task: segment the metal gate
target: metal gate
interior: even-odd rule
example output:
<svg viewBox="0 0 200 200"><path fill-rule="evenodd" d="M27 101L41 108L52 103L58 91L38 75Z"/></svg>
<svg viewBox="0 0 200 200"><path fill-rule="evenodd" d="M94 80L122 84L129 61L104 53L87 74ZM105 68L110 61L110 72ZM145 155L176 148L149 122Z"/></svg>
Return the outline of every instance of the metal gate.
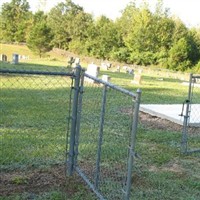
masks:
<svg viewBox="0 0 200 200"><path fill-rule="evenodd" d="M75 73L75 81L73 93L73 101L71 121L71 133L69 141L68 158L67 162L69 175L71 175L75 172L80 175L99 199L129 199L131 195L132 177L134 162L136 137L141 90L134 93L116 86L108 82L103 81L87 74L78 66Z"/></svg>
<svg viewBox="0 0 200 200"><path fill-rule="evenodd" d="M67 171L69 175L76 173L83 178L98 199L129 199L131 195L131 191L133 175L136 136L141 92L138 90L135 94L129 91L86 74L84 70L79 66L75 68L73 72L66 72L66 67L63 72L57 71L53 68L49 71L43 71L31 69L21 69L17 68L13 69L0 69L1 86L0 105L0 129L1 145L0 149L1 153L0 159L1 167L1 171L21 169L28 169L34 167L60 165L67 165Z"/></svg>
<svg viewBox="0 0 200 200"><path fill-rule="evenodd" d="M195 75L191 74L190 77L189 87L188 92L188 98L185 102L186 104L186 108L184 116L183 128L182 132L181 151L183 153L189 153L200 152L200 75Z"/></svg>

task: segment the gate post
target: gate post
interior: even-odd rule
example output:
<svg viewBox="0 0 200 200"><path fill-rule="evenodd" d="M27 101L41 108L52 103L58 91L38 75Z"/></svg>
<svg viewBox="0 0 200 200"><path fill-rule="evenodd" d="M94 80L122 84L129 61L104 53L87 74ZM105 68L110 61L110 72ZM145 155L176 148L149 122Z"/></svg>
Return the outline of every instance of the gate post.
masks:
<svg viewBox="0 0 200 200"><path fill-rule="evenodd" d="M74 154L75 152L74 159L74 165L76 168L77 162L78 152L79 142L80 128L81 116L82 106L82 102L84 90L84 79L85 71L86 70L82 69L82 73L80 74L80 78L79 93L78 104L77 108L78 107L77 111L76 126L76 134L75 141Z"/></svg>
<svg viewBox="0 0 200 200"><path fill-rule="evenodd" d="M68 173L70 176L72 175L74 170L75 152L75 139L76 135L77 113L78 108L79 90L80 79L81 71L81 67L79 66L78 65L75 69L75 79L74 88L73 86L74 91L72 107L71 125L70 142L69 152L68 163Z"/></svg>
<svg viewBox="0 0 200 200"><path fill-rule="evenodd" d="M141 96L141 91L139 88L137 91L137 95L133 106L134 108L133 118L131 130L131 137L129 150L128 167L127 177L126 188L125 200L129 200L130 199L130 195L131 185L133 167L135 154L136 136L138 124L139 113L139 109Z"/></svg>
<svg viewBox="0 0 200 200"><path fill-rule="evenodd" d="M181 153L187 153L188 149L187 146L188 140L187 142L188 138L188 126L190 114L189 115L190 110L191 98L192 84L192 80L193 74L190 74L189 90L188 91L188 98L186 102L186 109L184 117L183 126L182 133L181 148Z"/></svg>
<svg viewBox="0 0 200 200"><path fill-rule="evenodd" d="M95 185L95 189L98 189L99 183L100 169L101 153L103 137L104 120L105 114L106 104L107 86L105 85L103 89L102 102L101 108L100 125L98 140L98 142L97 157L96 164Z"/></svg>

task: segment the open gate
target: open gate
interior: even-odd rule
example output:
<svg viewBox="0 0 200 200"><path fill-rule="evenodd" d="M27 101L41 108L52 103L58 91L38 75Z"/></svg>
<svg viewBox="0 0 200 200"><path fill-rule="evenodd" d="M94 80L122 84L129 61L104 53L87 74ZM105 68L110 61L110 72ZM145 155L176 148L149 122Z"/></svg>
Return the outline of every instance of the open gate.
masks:
<svg viewBox="0 0 200 200"><path fill-rule="evenodd" d="M138 90L135 94L110 83L86 74L83 69L77 66L75 73L75 81L73 95L73 101L71 121L71 133L69 141L68 158L67 162L69 175L71 175L75 172L83 179L99 199L129 199L131 195L132 177L134 162L136 137L141 90Z"/></svg>
<svg viewBox="0 0 200 200"><path fill-rule="evenodd" d="M195 75L191 74L190 77L189 87L188 92L188 98L185 102L186 104L186 108L184 116L183 128L182 132L181 151L183 153L189 153L200 152L200 75Z"/></svg>

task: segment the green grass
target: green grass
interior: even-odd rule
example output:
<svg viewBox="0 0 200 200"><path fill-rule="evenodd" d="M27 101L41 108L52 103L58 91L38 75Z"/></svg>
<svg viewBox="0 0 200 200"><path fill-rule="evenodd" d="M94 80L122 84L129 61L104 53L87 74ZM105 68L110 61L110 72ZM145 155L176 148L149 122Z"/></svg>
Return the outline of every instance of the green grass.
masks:
<svg viewBox="0 0 200 200"><path fill-rule="evenodd" d="M66 77L27 76L9 75L4 76L0 76L0 131L1 135L0 160L2 172L22 169L27 170L44 166L48 169L56 164L63 164L65 161L65 153L71 79ZM188 199L195 200L199 199L200 193L200 159L199 154L194 154L186 156L180 154L180 148L181 132L177 131L170 131L153 128L146 129L139 125L136 149L139 156L135 161L135 165L134 174L132 178L133 184L133 197L130 199L181 199L179 200ZM129 114L133 103L131 98L125 96L111 89L108 89L106 112L105 119L104 136L102 150L102 163L101 170L105 172L105 175L112 175L106 182L101 182L100 189L104 192L111 195L112 199L117 199L121 194L112 194L112 189L118 189L127 167L127 157L129 141L129 135L131 116ZM94 174L97 146L100 123L99 124L102 98L102 87L96 84L86 86L83 95L82 119L79 152L79 165L84 169L86 174ZM181 103L187 98L187 87L181 85L181 81L173 78L166 78L162 81L158 80L157 76L153 74L144 74L142 78L142 85L135 85L131 84L132 76L124 73L117 73L108 71L104 71L99 75L106 74L111 76L112 82L135 92L138 87L142 89L142 103L154 103L158 104L163 103ZM84 199L94 199L94 196L87 190L83 184L72 181L72 184L64 186L66 191L59 188L54 188L38 193L32 193L28 191L7 196L0 196L0 200L22 199L50 199L54 200L67 199L73 200ZM46 62L45 59L40 59L35 57L32 61L15 66L8 63L0 63L0 67L4 69L18 69L58 71L68 71L70 70L57 62L60 58L55 61ZM27 184L28 178L21 176L17 176L12 179L11 183L18 186ZM24 46L20 51L24 55L27 51ZM200 141L195 141L197 147L200 146ZM196 94L200 100L200 92Z"/></svg>

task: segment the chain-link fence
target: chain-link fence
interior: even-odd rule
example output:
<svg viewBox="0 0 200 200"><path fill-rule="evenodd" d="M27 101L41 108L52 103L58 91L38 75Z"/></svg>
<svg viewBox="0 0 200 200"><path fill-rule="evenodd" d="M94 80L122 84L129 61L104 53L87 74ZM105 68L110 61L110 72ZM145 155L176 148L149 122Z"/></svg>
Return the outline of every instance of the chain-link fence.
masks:
<svg viewBox="0 0 200 200"><path fill-rule="evenodd" d="M139 120L136 150L138 154L135 160L135 170L133 174L133 199L190 199L188 198L198 199L200 194L198 185L199 183L199 153L195 153L191 155L181 154L180 151L182 150L183 122L186 115L186 108L188 97L189 82L176 81L164 78L165 81L161 80L159 88L152 80L152 85L155 85L153 89L147 92L151 92L151 96L146 96L144 88L143 92L139 116ZM193 84L191 95L191 108L189 111L190 116L195 116L195 122L191 123L193 117L189 117L190 120L186 127L188 131L187 134L187 146L188 148L186 154L190 150L198 149L200 144L200 137L199 127L195 126L199 124L199 108L195 105L199 104L200 96L199 84L197 79L197 83ZM156 109L148 112L142 109L144 105L150 105ZM167 113L171 114L174 112L174 108L176 108L176 120L172 117L167 117ZM170 91L168 88L168 83L173 83L174 88L173 89L170 84ZM177 92L171 95L171 90L175 90ZM168 90L168 95L163 91ZM145 80L141 86L146 84ZM181 103L185 102L184 105Z"/></svg>
<svg viewBox="0 0 200 200"><path fill-rule="evenodd" d="M135 154L135 141L137 126L138 111L139 107L140 91L136 94L130 92L109 83L93 77L87 74L83 73L80 89L80 95L78 101L77 116L76 127L77 125L74 141L70 141L69 158L69 170L72 165L76 172L80 175L93 191L99 199L129 199L130 195L133 161ZM75 157L73 162L72 155L73 151ZM71 151L74 142L75 144L74 150ZM75 90L79 88L78 86Z"/></svg>
<svg viewBox="0 0 200 200"><path fill-rule="evenodd" d="M183 128L182 139L182 151L183 153L187 153L200 152L200 88L199 84L200 80L200 76L196 76L192 74L191 73L188 94L188 98L186 106L186 112L184 118Z"/></svg>
<svg viewBox="0 0 200 200"><path fill-rule="evenodd" d="M46 166L60 163L64 164L65 160L66 144L66 138L70 105L71 100L70 99L72 80L72 74L53 72L32 71L4 69L5 70L1 70L0 78L1 82L0 99L0 119L1 145L0 150L1 154L0 158L1 168L1 172L4 170L22 169L30 167L41 166Z"/></svg>
<svg viewBox="0 0 200 200"><path fill-rule="evenodd" d="M81 176L97 196L101 199L129 199L131 192L131 176L133 168L133 162L135 154L135 141L137 126L137 117L139 109L140 91L135 94L104 81L91 77L83 72L81 68L77 68L73 73L63 71L43 70L39 68L35 70L22 68L8 69L1 69L0 77L1 79L0 111L1 119L0 123L1 139L1 155L0 159L1 167L1 173L7 172L11 173L17 170L21 171L19 174L23 171L45 168L56 166L64 166L67 160L67 168L70 175L75 171ZM84 73L80 77L76 74L78 70ZM91 81L84 80L86 78Z"/></svg>
<svg viewBox="0 0 200 200"><path fill-rule="evenodd" d="M137 125L137 113L139 106L139 94L130 92L105 81L92 77L80 70L80 77L75 73L66 72L64 68L45 67L37 66L33 69L28 67L23 69L13 69L1 69L0 77L1 81L0 102L0 117L1 146L0 152L1 172L37 167L56 166L64 166L67 157L67 168L70 175L75 171L86 182L89 187L99 199L168 199L177 197L176 193L180 188L182 196L190 195L193 189L193 199L199 196L198 183L198 161L195 156L192 164L183 159L178 159L182 143L181 139L183 130L183 126L166 119L140 111L136 147L135 140ZM189 100L187 96L186 88L177 91L177 100L172 98L168 95L159 95L165 88L159 90L151 89L151 103L158 102L153 98L158 98L160 103L181 103L186 99L186 104L189 102L187 130L187 150L199 149L199 107L200 91L198 85L193 80ZM190 182L191 187L176 181L176 177L184 175ZM145 97L142 101L148 104L149 99ZM182 119L187 116L184 108ZM200 76L192 76L198 82ZM188 173L195 174L189 177ZM187 171L182 170L186 166ZM196 119L195 124L192 118Z"/></svg>

